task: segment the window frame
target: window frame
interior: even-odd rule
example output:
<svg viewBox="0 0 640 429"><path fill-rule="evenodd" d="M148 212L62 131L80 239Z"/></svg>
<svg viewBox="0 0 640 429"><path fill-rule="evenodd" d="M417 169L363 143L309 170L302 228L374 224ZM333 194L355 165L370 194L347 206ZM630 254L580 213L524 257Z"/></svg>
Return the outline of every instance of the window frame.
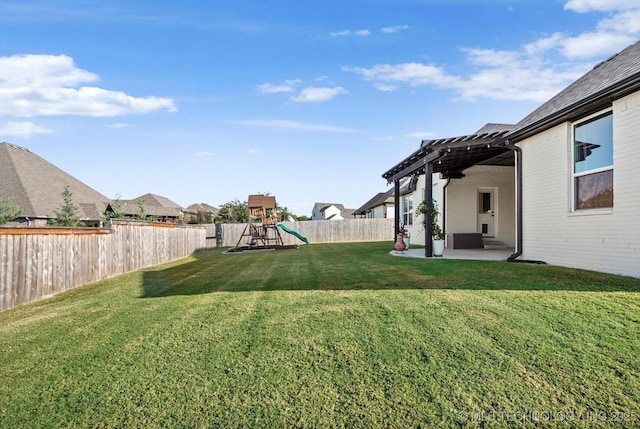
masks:
<svg viewBox="0 0 640 429"><path fill-rule="evenodd" d="M607 108L570 123L570 139L569 143L570 155L570 193L571 197L570 208L572 213L577 214L586 214L596 212L611 212L613 209L613 201L611 206L588 208L578 208L578 178L608 171L614 171L615 160L613 159L614 143L613 126L612 129L611 141L612 161L610 165L599 167L592 169L583 171L576 173L576 161L575 159L576 151L575 147L576 143L576 128L587 123L594 122L605 117L610 116L613 124L613 108Z"/></svg>
<svg viewBox="0 0 640 429"><path fill-rule="evenodd" d="M403 225L408 226L413 225L413 212L414 214L413 194L409 193L402 196L402 221ZM410 208L411 209L407 210L407 201L410 201Z"/></svg>

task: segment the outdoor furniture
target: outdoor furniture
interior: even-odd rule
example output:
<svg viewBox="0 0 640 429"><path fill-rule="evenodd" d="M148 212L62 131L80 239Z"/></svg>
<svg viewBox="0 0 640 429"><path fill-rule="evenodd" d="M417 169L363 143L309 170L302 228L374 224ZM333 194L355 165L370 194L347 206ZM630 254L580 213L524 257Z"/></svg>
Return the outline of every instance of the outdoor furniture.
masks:
<svg viewBox="0 0 640 429"><path fill-rule="evenodd" d="M452 249L479 249L483 248L483 242L481 233L450 233L446 235L447 244L447 248Z"/></svg>

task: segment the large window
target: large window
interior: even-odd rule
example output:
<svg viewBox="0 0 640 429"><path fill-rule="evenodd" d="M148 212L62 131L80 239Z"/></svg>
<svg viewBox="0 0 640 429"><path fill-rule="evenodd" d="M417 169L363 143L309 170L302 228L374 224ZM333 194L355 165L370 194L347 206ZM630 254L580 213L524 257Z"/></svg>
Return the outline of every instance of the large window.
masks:
<svg viewBox="0 0 640 429"><path fill-rule="evenodd" d="M405 226L412 225L413 221L413 195L409 194L404 196L402 200L403 201L402 208L403 213L402 214L402 222Z"/></svg>
<svg viewBox="0 0 640 429"><path fill-rule="evenodd" d="M613 116L611 112L574 125L573 156L574 207L576 210L613 207Z"/></svg>

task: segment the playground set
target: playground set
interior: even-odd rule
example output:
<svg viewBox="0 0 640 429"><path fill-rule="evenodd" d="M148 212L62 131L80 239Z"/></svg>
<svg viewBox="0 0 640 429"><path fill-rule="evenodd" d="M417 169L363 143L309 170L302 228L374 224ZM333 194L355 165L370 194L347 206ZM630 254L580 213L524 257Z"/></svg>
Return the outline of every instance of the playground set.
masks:
<svg viewBox="0 0 640 429"><path fill-rule="evenodd" d="M307 238L295 231L278 222L277 207L275 196L257 194L248 196L248 206L250 218L248 223L245 227L235 247L229 250L230 253L238 252L262 250L276 250L297 249L299 245L285 245L280 233L280 229L294 236L307 244L309 243Z"/></svg>

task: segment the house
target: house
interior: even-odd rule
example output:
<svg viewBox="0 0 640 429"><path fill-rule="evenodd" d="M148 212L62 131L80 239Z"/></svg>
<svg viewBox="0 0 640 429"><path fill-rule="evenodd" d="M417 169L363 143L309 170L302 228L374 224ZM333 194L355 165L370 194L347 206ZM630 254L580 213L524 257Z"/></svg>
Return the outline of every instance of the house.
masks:
<svg viewBox="0 0 640 429"><path fill-rule="evenodd" d="M491 125L472 135L423 141L419 149L384 173L383 177L394 184L397 210L400 210L400 180L406 177L420 177L414 197L429 202L439 191L441 220L447 232L447 246L456 248L456 243L469 244L469 237L497 240L514 249L509 261L543 261L552 264L640 277L640 179L637 173L640 161L640 58L640 41L599 64L515 125ZM425 256L432 256L431 240L425 240ZM425 236L430 236L429 224Z"/></svg>
<svg viewBox="0 0 640 429"><path fill-rule="evenodd" d="M125 217L134 218L138 218L141 213L141 207L143 207L145 216L154 218L157 222L172 223L176 223L183 218L183 208L179 205L167 198L149 193L130 200L122 200L122 213ZM108 208L112 211L113 207L111 206Z"/></svg>
<svg viewBox="0 0 640 429"><path fill-rule="evenodd" d="M62 193L68 185L73 201L79 208L79 215L82 221L88 226L99 226L106 209L111 200L37 155L24 148L4 142L0 144L0 198L7 198L14 205L22 209L21 216L8 224L15 226L44 226L54 215L54 211L60 208L64 203Z"/></svg>
<svg viewBox="0 0 640 429"><path fill-rule="evenodd" d="M365 218L395 218L395 201L394 190L393 188L385 192L381 192L377 194L353 212L354 216L357 216ZM409 177L401 185L401 195L406 195L416 189L410 189L410 185L415 185Z"/></svg>
<svg viewBox="0 0 640 429"><path fill-rule="evenodd" d="M350 209L346 209L342 204L334 203L315 203L312 213L311 220L342 220L349 219L353 218L354 212L356 210Z"/></svg>
<svg viewBox="0 0 640 429"><path fill-rule="evenodd" d="M394 213L394 190L392 189L386 192L381 192L377 194L359 208L354 211L354 215L366 218L392 218Z"/></svg>
<svg viewBox="0 0 640 429"><path fill-rule="evenodd" d="M195 203L197 204L192 204L187 207L184 212L185 220L188 223L212 223L214 219L218 216L219 209L208 204L204 203Z"/></svg>

